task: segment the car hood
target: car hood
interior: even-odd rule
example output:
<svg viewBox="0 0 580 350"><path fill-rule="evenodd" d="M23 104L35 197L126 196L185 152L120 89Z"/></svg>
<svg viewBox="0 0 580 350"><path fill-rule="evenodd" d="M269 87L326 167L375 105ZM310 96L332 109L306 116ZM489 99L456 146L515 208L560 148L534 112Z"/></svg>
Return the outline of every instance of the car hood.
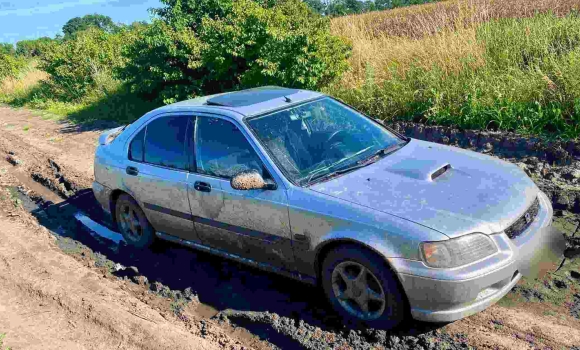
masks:
<svg viewBox="0 0 580 350"><path fill-rule="evenodd" d="M524 172L513 164L485 155L452 147L412 139L408 144L396 152L371 165L328 181L310 186L311 190L374 209L378 211L397 216L438 231L450 237L457 237L468 233L479 232L487 234L501 232L521 216L532 203L539 193L538 188Z"/></svg>

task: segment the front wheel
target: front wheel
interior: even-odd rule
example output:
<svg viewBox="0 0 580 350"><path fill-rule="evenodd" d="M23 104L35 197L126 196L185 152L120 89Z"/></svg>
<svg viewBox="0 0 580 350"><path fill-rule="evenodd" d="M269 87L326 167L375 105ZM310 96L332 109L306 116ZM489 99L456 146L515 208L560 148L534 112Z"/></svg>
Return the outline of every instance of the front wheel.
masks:
<svg viewBox="0 0 580 350"><path fill-rule="evenodd" d="M130 196L122 193L116 201L115 210L116 219L118 228L123 236L124 240L130 245L139 248L145 248L151 246L155 239L155 234L154 230L136 201Z"/></svg>
<svg viewBox="0 0 580 350"><path fill-rule="evenodd" d="M407 316L407 306L403 293L394 274L386 263L378 255L371 251L355 245L343 245L329 252L323 261L321 275L324 292L335 310L347 321L358 325L363 324L372 328L390 329L396 326Z"/></svg>

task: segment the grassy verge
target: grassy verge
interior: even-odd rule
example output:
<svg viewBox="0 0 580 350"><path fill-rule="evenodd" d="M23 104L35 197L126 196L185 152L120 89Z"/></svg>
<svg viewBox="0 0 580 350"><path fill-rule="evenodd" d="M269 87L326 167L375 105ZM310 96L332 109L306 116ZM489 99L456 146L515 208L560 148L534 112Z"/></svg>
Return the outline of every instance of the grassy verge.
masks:
<svg viewBox="0 0 580 350"><path fill-rule="evenodd" d="M332 19L332 33L347 37L354 45L349 70L335 83L324 90L371 115L388 121L401 120L441 125L451 125L466 129L481 129L513 131L526 135L545 135L553 138L572 139L580 136L580 7L576 0L455 0L444 2ZM158 105L141 99L108 73L96 74L93 87L76 99L57 92L47 83L48 75L32 66L17 79L7 79L0 85L0 103L42 111L45 118L64 117L75 123L86 124L104 121L120 124L131 122Z"/></svg>
<svg viewBox="0 0 580 350"><path fill-rule="evenodd" d="M48 76L45 72L38 70L33 61L29 68L23 71L17 79L7 79L0 84L0 102L15 108L25 108L33 110L44 119L56 119L65 118L76 124L89 126L102 121L111 122L111 124L123 124L132 122L159 105L151 102L145 101L129 91L126 87L119 83L115 84L107 89L96 89L79 100L68 100L57 97L51 87L47 82Z"/></svg>
<svg viewBox="0 0 580 350"><path fill-rule="evenodd" d="M571 1L532 0L524 2L517 0L513 3L478 0L474 1L456 1L349 18L342 18L333 23L333 31L350 38L354 46L351 69L337 84L328 87L326 91L370 114L386 120L404 120L444 125L455 125L461 128L517 131L524 134L547 134L567 139L580 136L580 18Z"/></svg>

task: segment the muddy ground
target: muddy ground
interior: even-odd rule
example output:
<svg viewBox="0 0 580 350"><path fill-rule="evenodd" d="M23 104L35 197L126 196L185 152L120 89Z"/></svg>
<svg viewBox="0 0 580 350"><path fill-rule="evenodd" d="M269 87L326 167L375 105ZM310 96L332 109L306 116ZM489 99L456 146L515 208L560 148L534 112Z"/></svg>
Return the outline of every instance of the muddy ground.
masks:
<svg viewBox="0 0 580 350"><path fill-rule="evenodd" d="M580 349L580 257L580 216L575 204L570 205L580 187L579 163L575 160L564 166L555 166L532 157L509 159L525 169L551 197L557 211L556 223L569 237L568 257L558 271L538 280L524 280L498 304L472 317L447 325L422 323L410 321L391 332L376 330L353 331L341 324L332 312L319 289L243 265L168 243L162 243L149 250L137 251L118 241L110 223L98 207L91 192L93 154L99 133L112 125L77 126L35 116L31 112L0 107L0 266L0 334L6 334L3 343L13 349L42 348L144 348L301 349L451 349L455 348L524 349Z"/></svg>

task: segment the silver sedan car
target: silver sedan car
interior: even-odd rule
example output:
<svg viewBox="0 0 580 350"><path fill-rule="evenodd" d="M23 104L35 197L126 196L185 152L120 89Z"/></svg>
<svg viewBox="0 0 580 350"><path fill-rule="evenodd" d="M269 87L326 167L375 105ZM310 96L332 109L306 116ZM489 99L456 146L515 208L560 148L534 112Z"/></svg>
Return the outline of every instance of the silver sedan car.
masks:
<svg viewBox="0 0 580 350"><path fill-rule="evenodd" d="M316 92L274 87L266 87L187 100L151 111L132 124L105 132L96 151L94 193L104 210L109 213L127 243L144 249L158 239L171 241L319 285L337 312L348 320L377 328L391 328L408 316L424 321L449 322L479 312L502 298L538 260L538 255L551 236L552 207L546 195L516 166L496 158L448 146L407 138L331 97Z"/></svg>

